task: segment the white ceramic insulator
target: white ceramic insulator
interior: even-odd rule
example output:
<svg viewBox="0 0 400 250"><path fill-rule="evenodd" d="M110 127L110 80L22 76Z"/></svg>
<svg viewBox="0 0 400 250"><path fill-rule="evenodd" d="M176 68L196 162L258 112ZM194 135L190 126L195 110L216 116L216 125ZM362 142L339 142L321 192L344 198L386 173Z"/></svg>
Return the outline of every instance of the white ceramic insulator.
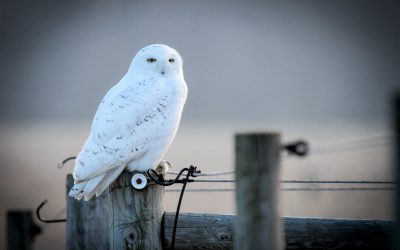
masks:
<svg viewBox="0 0 400 250"><path fill-rule="evenodd" d="M131 182L132 185L135 189L140 190L146 187L147 183L147 178L142 174L136 174L132 177Z"/></svg>

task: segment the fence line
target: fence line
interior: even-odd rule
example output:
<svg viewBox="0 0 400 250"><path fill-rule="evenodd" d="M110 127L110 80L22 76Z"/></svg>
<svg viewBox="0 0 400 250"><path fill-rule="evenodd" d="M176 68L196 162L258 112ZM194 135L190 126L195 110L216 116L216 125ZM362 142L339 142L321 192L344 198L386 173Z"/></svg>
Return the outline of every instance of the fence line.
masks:
<svg viewBox="0 0 400 250"><path fill-rule="evenodd" d="M263 249L255 246L265 246L266 242L271 244L271 249L284 249L280 245L286 238L286 246L295 248L308 249L306 245L314 246L320 242L323 246L332 245L353 248L351 244L363 242L363 249L375 249L385 243L390 247L392 243L387 236L390 231L389 222L381 221L366 221L310 220L309 218L293 219L283 227L276 205L276 198L281 195L280 191L297 192L341 191L355 192L370 191L389 191L396 190L396 184L400 181L384 180L326 180L298 179L280 180L278 171L282 147L277 134L250 134L236 136L236 156L236 172L229 171L202 173L189 180L198 183L222 183L218 186L207 185L189 186L186 192L236 192L236 200L238 215L234 217L227 217L223 215L213 215L208 222L203 214L186 214L179 218L179 223L174 222L172 227L171 218L165 219L169 215L163 211L164 192L179 192L183 195L182 189L177 186L166 188L156 185L149 185L146 189L139 191L131 189L131 173L126 173L125 177L121 175L117 181L112 184L111 193L104 193L107 197L107 208L111 208L112 213L105 217L103 212L97 222L105 222L108 226L91 226L95 230L102 228L106 230L110 240L106 236L101 238L106 239L105 249L150 249L149 245L157 243L157 248L172 246L173 232L177 232L175 250L187 249L191 246L213 249L232 249L234 238L239 249ZM98 244L99 239L98 234L79 233L76 237L81 237L83 242L87 240ZM89 216L70 216L77 211L69 209L67 223L72 221L76 218L85 219ZM377 224L382 225L382 235L376 236ZM265 207L274 208L275 213L271 213L269 208L266 214ZM67 230L70 236L79 230ZM232 220L243 224L237 224L236 232ZM250 169L248 162L255 162L252 167ZM156 210L143 209L156 206ZM87 222L81 221L79 225L84 226ZM380 244L371 245L378 239ZM156 194L154 189L161 189ZM199 228L199 233L192 233ZM349 224L353 225L349 232ZM83 203L76 202L80 207ZM96 211L86 211L90 214ZM237 186L231 184L239 182ZM171 171L170 175L177 174ZM178 218L175 212L174 219ZM299 236L308 236L300 239ZM263 190L262 194L257 190ZM109 220L103 219L109 216ZM287 234L284 239L283 233Z"/></svg>

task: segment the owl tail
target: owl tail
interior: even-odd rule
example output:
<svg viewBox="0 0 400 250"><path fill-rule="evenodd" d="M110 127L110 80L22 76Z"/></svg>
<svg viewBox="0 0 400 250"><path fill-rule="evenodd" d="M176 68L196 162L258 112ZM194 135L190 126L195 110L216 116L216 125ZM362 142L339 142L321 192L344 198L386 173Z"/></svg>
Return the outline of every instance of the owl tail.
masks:
<svg viewBox="0 0 400 250"><path fill-rule="evenodd" d="M101 194L109 185L115 181L124 169L123 165L122 167L116 167L109 171L94 177L86 181L76 182L70 191L69 194L70 197L73 197L79 200L84 197L84 200L87 201L89 200L96 194L97 197L101 195Z"/></svg>

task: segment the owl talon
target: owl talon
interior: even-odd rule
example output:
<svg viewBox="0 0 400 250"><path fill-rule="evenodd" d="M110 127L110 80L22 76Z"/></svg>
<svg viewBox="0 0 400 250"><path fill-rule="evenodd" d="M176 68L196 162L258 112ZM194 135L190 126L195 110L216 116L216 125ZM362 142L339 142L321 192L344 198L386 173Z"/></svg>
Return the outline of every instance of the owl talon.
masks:
<svg viewBox="0 0 400 250"><path fill-rule="evenodd" d="M164 176L166 176L166 175L168 171L171 167L171 165L168 161L164 160L160 161L160 162L156 168L156 171L160 174Z"/></svg>

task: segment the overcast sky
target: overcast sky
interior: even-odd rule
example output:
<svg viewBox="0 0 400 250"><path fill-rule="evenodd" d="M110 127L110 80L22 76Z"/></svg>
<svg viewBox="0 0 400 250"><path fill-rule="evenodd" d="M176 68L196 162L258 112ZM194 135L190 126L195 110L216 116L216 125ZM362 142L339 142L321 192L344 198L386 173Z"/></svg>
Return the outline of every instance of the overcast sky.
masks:
<svg viewBox="0 0 400 250"><path fill-rule="evenodd" d="M395 86L399 85L398 68L400 49L398 5L393 1L361 1L290 1L189 1L105 1L2 1L0 11L0 121L18 121L52 119L91 119L101 99L108 89L122 77L136 51L150 43L164 43L177 49L183 55L185 77L189 87L189 95L183 121L278 120L307 120L386 119L389 113L389 98Z"/></svg>

